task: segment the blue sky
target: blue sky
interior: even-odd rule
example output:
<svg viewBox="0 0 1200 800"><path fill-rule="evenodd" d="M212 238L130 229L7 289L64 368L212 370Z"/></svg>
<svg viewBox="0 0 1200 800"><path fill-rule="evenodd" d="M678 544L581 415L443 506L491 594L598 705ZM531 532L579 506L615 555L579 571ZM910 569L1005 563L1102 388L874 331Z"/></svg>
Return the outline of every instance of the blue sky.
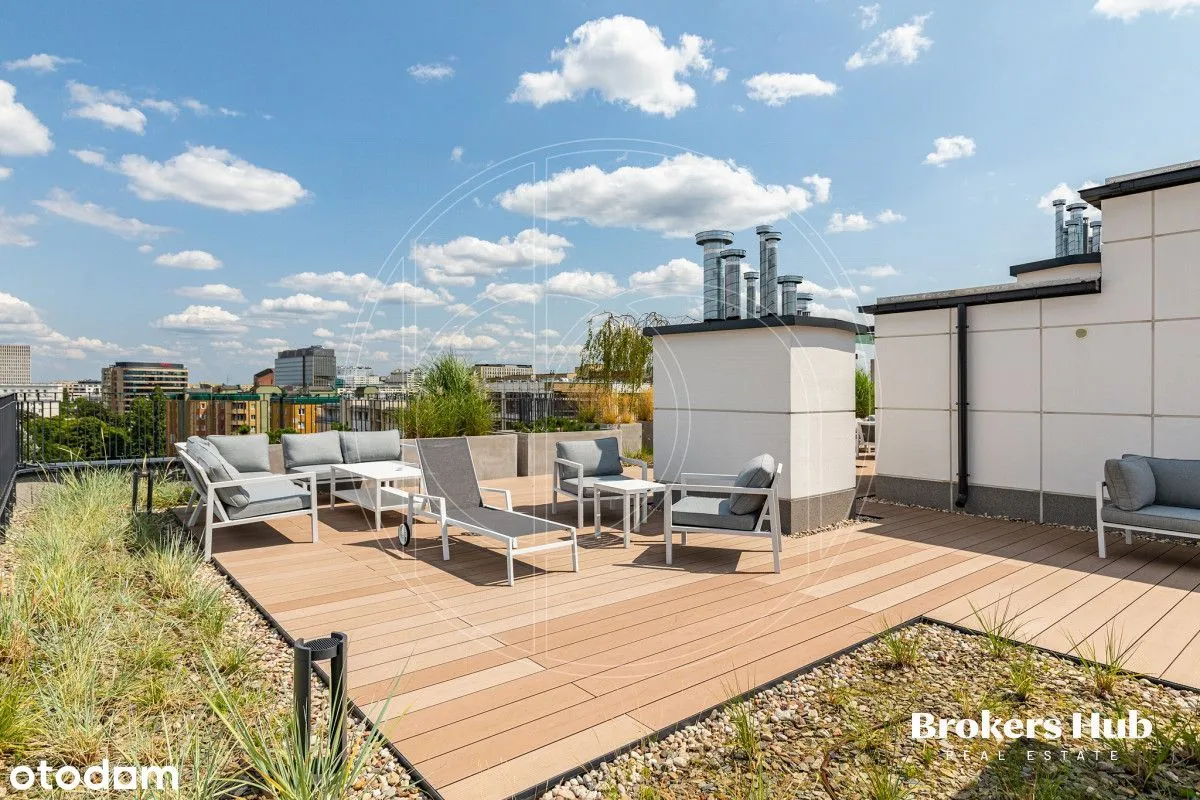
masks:
<svg viewBox="0 0 1200 800"><path fill-rule="evenodd" d="M1200 0L1013 0L1004 3L788 1L712 3L703 14L685 2L523 4L517 11L473 3L255 4L6 4L0 18L0 340L33 343L35 379L96 377L102 364L121 358L185 361L197 380L245 382L282 347L331 341L344 361L389 371L450 347L471 359L533 361L541 368L572 367L590 315L606 310L693 315L700 304L695 230L728 227L757 262L753 225L771 222L783 231L782 264L809 279L824 312L843 316L877 296L1006 280L1006 266L1053 255L1046 196L1115 174L1197 158Z"/></svg>

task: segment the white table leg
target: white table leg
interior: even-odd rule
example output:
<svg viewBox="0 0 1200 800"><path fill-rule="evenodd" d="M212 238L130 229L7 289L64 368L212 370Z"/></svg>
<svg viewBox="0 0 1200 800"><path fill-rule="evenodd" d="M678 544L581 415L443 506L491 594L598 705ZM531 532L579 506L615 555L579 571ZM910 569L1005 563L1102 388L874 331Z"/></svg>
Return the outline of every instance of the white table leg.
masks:
<svg viewBox="0 0 1200 800"><path fill-rule="evenodd" d="M593 492L593 513L595 526L594 537L601 537L601 532L600 498L600 491L594 487Z"/></svg>
<svg viewBox="0 0 1200 800"><path fill-rule="evenodd" d="M629 548L630 536L631 497L629 493L622 492L623 510L623 523L624 545L625 549Z"/></svg>
<svg viewBox="0 0 1200 800"><path fill-rule="evenodd" d="M374 485L374 498L375 524L374 530L378 531L381 527L381 507L382 501L381 492L383 481L373 481Z"/></svg>
<svg viewBox="0 0 1200 800"><path fill-rule="evenodd" d="M636 493L632 498L634 509L633 507L634 523L633 530L640 533L641 525L644 520L643 505L644 493Z"/></svg>

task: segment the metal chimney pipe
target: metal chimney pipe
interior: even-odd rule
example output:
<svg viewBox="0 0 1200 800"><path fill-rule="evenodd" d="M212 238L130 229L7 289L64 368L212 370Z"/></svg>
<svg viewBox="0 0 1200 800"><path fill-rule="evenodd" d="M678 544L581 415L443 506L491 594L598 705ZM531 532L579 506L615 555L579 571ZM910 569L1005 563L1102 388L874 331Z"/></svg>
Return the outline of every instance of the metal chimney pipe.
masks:
<svg viewBox="0 0 1200 800"><path fill-rule="evenodd" d="M781 312L783 316L793 316L797 314L797 285L803 281L802 276L794 275L785 275L778 277L777 281L781 288L782 298L782 310Z"/></svg>
<svg viewBox="0 0 1200 800"><path fill-rule="evenodd" d="M709 230L697 233L695 237L696 244L703 247L703 272L704 280L703 297L705 321L724 319L724 277L720 255L721 250L733 243L733 233L722 230Z"/></svg>
<svg viewBox="0 0 1200 800"><path fill-rule="evenodd" d="M746 318L752 318L760 316L760 309L758 301L758 272L750 271L745 273L744 277L745 283L745 314Z"/></svg>
<svg viewBox="0 0 1200 800"><path fill-rule="evenodd" d="M1082 240L1083 248L1082 252L1087 253L1091 252L1090 218L1085 215L1082 219L1082 224L1081 228L1082 234Z"/></svg>
<svg viewBox="0 0 1200 800"><path fill-rule="evenodd" d="M809 316L811 312L810 307L814 297L812 293L798 291L795 296L796 298L796 314L800 316Z"/></svg>
<svg viewBox="0 0 1200 800"><path fill-rule="evenodd" d="M1101 232L1102 220L1098 219L1091 223L1091 235L1092 239L1091 252L1101 252Z"/></svg>
<svg viewBox="0 0 1200 800"><path fill-rule="evenodd" d="M742 289L741 260L746 256L746 250L738 248L725 248L719 254L724 266L724 319L739 319L742 314Z"/></svg>
<svg viewBox="0 0 1200 800"><path fill-rule="evenodd" d="M769 316L779 313L777 280L778 272L779 243L782 238L782 234L769 225L755 227L760 242L759 274L761 282L761 294L759 306L759 316Z"/></svg>
<svg viewBox="0 0 1200 800"><path fill-rule="evenodd" d="M1083 222L1082 211L1087 208L1087 204L1082 202L1070 203L1066 208L1070 215L1067 221L1067 255L1083 254Z"/></svg>
<svg viewBox="0 0 1200 800"><path fill-rule="evenodd" d="M1055 257L1064 257L1067 249L1064 224L1064 208L1067 202L1063 199L1055 199L1052 203L1055 215Z"/></svg>

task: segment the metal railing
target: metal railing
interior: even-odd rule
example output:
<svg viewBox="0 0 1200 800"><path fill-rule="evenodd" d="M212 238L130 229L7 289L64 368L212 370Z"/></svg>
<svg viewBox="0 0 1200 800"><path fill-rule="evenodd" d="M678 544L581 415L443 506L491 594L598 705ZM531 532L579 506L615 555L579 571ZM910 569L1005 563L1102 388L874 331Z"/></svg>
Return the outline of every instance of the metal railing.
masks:
<svg viewBox="0 0 1200 800"><path fill-rule="evenodd" d="M16 476L19 460L19 402L15 393L0 398L0 534L5 530L14 499Z"/></svg>
<svg viewBox="0 0 1200 800"><path fill-rule="evenodd" d="M18 463L24 465L130 462L171 456L171 442L166 411L161 405L152 405L127 414L118 414L95 402L66 403L55 400L16 400L16 415Z"/></svg>

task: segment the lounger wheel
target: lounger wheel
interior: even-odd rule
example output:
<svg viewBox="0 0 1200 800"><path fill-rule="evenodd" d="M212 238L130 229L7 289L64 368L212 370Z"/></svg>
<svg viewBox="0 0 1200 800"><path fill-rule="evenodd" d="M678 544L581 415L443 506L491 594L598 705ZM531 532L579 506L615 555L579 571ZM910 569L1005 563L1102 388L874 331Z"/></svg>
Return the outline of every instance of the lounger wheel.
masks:
<svg viewBox="0 0 1200 800"><path fill-rule="evenodd" d="M412 539L412 529L411 522L406 519L399 525L397 535L399 544L401 548L407 547Z"/></svg>

